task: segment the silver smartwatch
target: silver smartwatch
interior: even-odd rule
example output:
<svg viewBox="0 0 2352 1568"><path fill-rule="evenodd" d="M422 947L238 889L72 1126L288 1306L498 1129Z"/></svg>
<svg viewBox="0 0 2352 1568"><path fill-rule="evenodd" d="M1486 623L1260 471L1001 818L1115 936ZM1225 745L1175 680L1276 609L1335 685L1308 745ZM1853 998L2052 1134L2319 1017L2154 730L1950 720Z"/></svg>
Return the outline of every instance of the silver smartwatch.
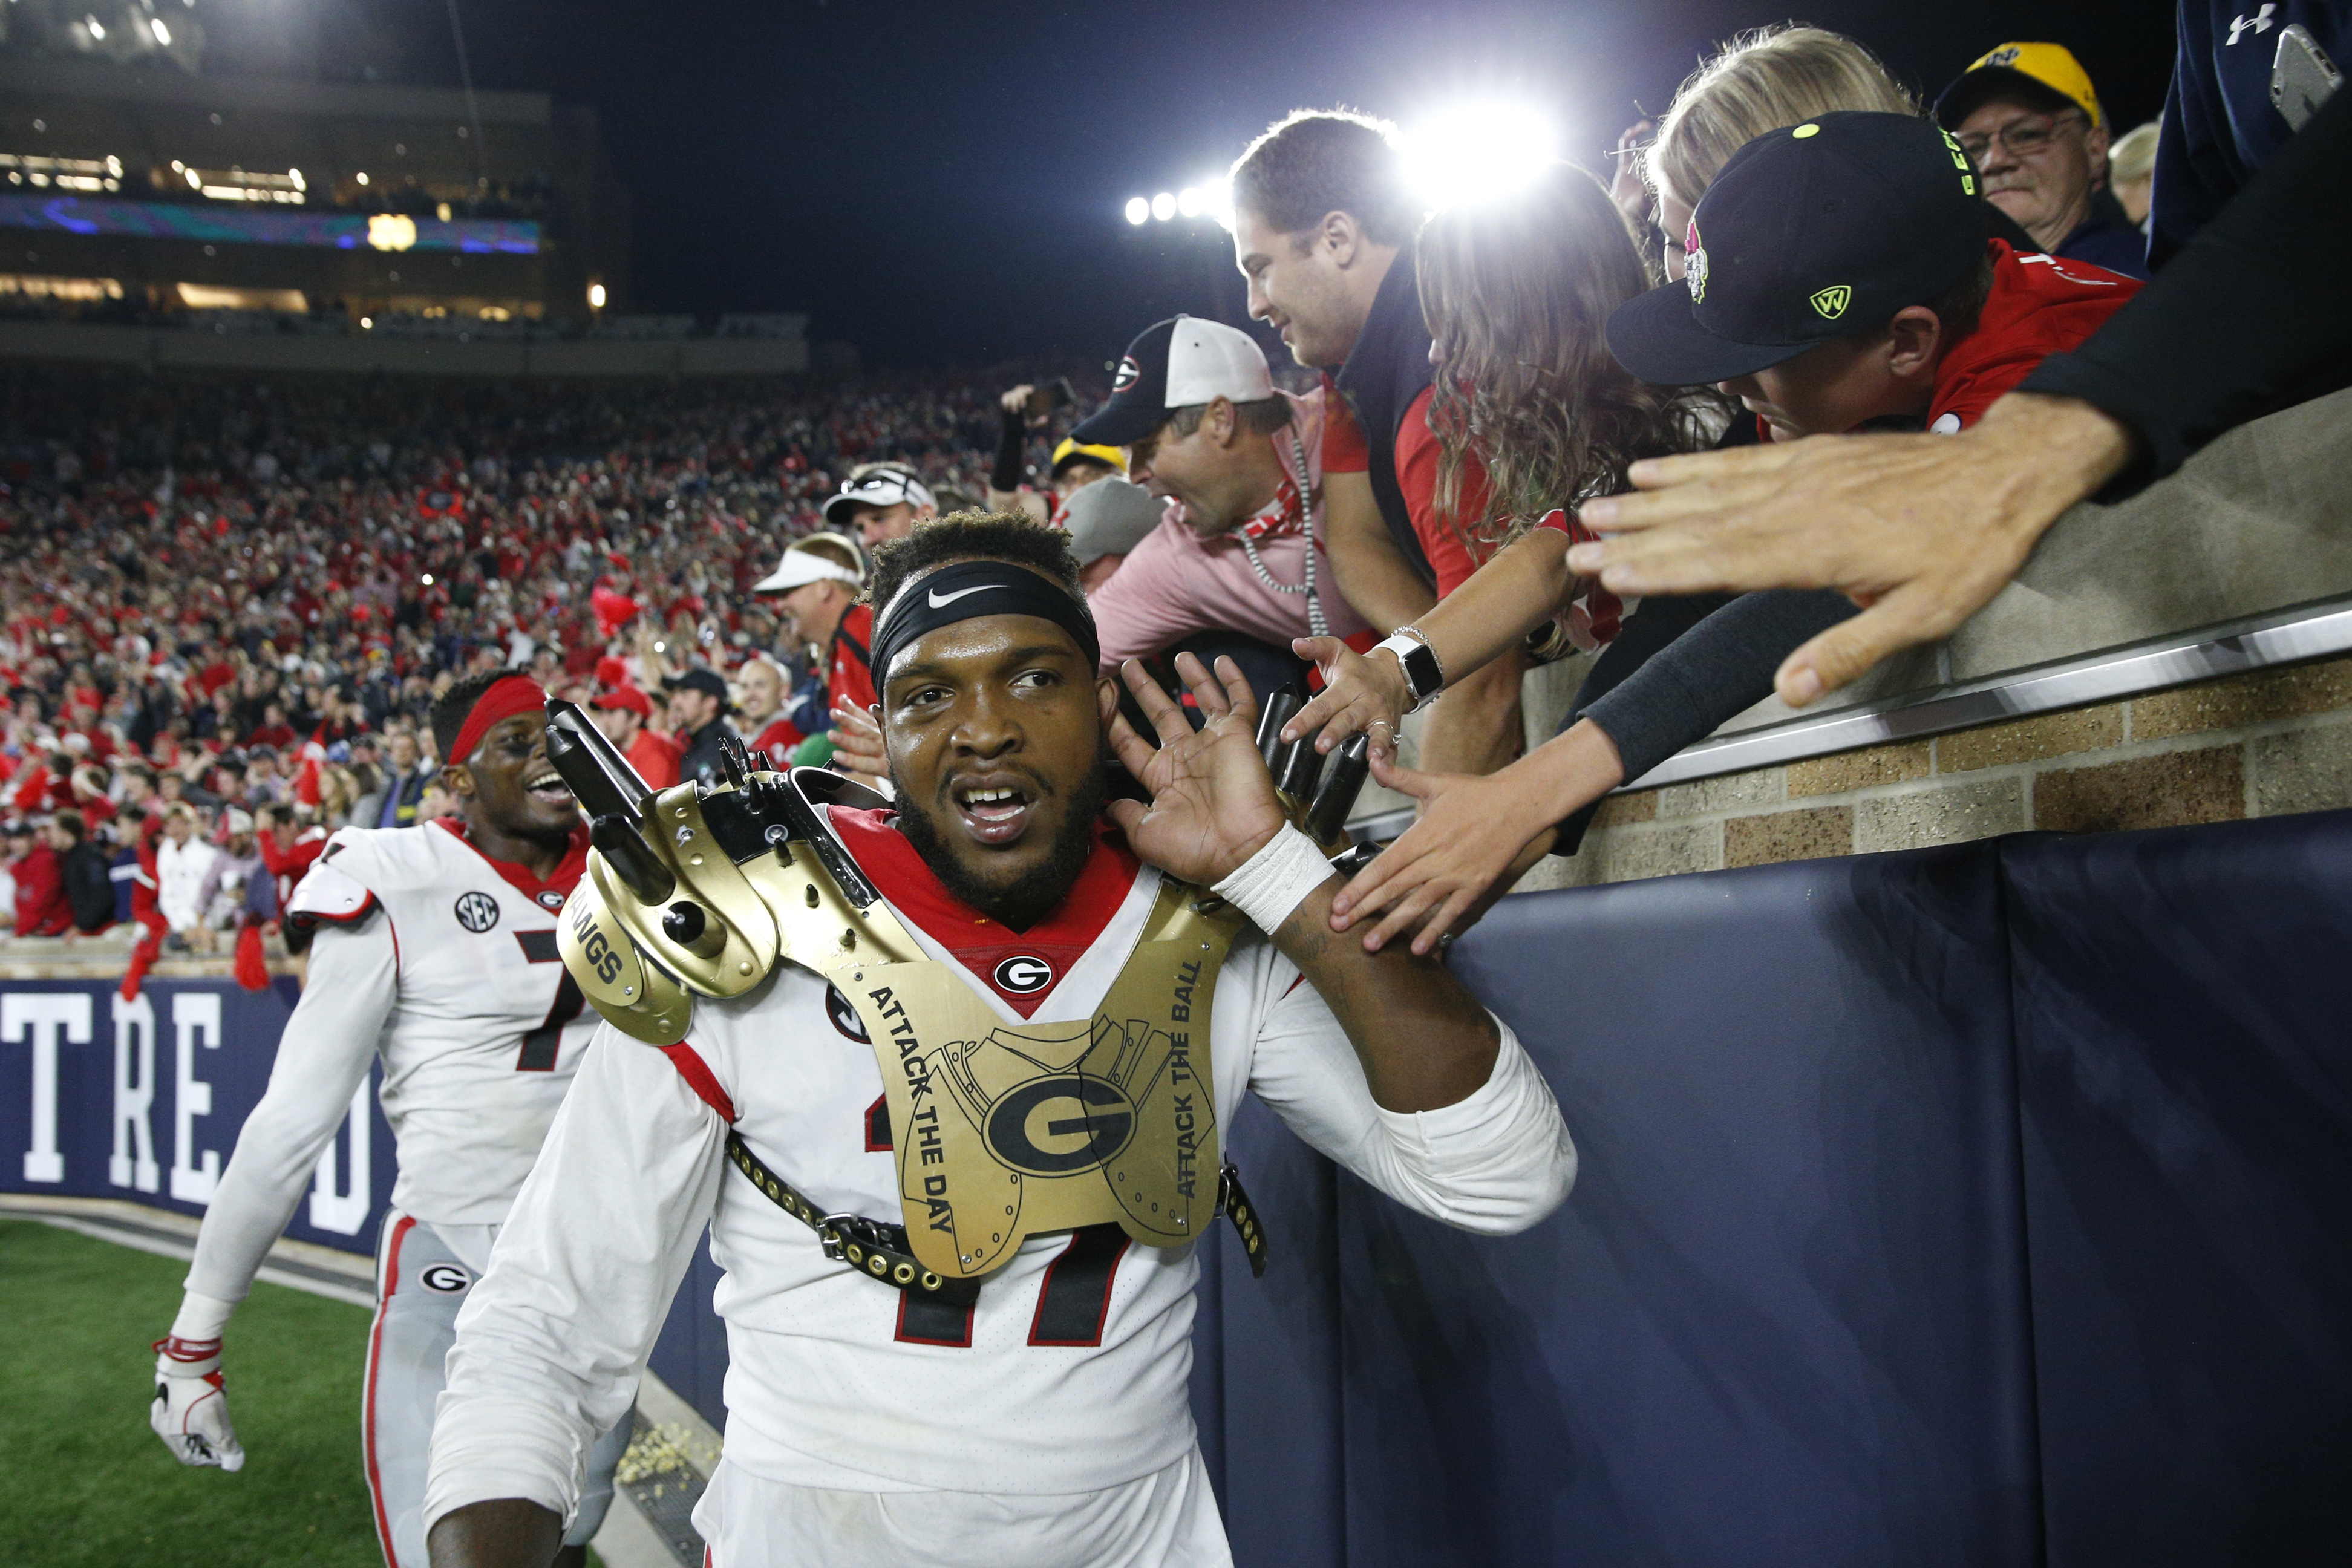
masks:
<svg viewBox="0 0 2352 1568"><path fill-rule="evenodd" d="M1405 679L1411 699L1407 711L1413 711L1439 695L1445 682L1439 658L1423 633L1417 627L1407 626L1375 646L1372 651L1389 650L1397 659Z"/></svg>

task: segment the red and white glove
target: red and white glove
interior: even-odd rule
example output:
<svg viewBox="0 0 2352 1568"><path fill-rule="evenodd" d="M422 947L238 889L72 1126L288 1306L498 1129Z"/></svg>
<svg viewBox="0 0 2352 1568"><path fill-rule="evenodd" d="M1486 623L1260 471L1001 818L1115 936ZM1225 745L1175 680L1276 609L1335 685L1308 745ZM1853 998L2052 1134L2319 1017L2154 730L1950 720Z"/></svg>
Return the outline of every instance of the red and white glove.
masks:
<svg viewBox="0 0 2352 1568"><path fill-rule="evenodd" d="M181 1464L197 1467L215 1466L230 1472L241 1468L246 1456L237 1441L226 1408L220 1363L221 1340L192 1341L168 1336L152 1346L158 1353L155 1393L151 1407L151 1426Z"/></svg>

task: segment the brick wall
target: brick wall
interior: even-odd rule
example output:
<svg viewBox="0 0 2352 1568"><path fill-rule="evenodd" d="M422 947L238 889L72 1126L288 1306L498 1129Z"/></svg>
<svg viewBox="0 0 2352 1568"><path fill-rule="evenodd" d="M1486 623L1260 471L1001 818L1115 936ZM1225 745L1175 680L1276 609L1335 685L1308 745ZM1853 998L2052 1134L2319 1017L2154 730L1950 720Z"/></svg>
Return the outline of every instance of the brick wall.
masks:
<svg viewBox="0 0 2352 1568"><path fill-rule="evenodd" d="M1846 854L1912 848L2035 828L2081 832L2138 829L2352 806L2352 657L2231 678L2145 697L1627 795L1608 801L1574 858L1550 858L1519 885L1528 890Z"/></svg>

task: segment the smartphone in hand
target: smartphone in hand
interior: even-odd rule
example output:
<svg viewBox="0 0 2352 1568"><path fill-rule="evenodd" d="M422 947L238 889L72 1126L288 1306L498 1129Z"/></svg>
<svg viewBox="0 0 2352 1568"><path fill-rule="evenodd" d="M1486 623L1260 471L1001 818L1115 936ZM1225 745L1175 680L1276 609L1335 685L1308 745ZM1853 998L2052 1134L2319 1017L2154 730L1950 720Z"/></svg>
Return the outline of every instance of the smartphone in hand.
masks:
<svg viewBox="0 0 2352 1568"><path fill-rule="evenodd" d="M1076 400L1075 390L1066 377L1057 377L1051 381L1036 384L1030 393L1026 408L1027 416L1034 420L1041 420L1056 409L1075 404Z"/></svg>

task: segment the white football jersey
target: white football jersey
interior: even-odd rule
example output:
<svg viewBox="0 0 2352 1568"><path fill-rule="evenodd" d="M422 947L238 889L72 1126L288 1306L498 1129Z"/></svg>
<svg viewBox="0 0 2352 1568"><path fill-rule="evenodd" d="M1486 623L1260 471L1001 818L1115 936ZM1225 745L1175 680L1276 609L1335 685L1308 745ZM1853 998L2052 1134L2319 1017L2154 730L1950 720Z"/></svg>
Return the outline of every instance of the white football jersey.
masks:
<svg viewBox="0 0 2352 1568"><path fill-rule="evenodd" d="M1140 1475L1182 1459L1194 1442L1186 1394L1196 1265L1192 1249L1136 1245L1114 1225L1032 1238L981 1287L976 1306L960 1310L885 1287L824 1256L813 1231L738 1174L721 1182L711 1220L711 1253L723 1270L715 1306L730 1325L730 1377L760 1396L730 1404L729 1456L756 1472L803 1486L866 1490L914 1487L983 1492L1084 1491L1131 1476L1104 1477L1105 1454ZM853 1009L820 975L789 967L751 998L699 1005L687 1046L723 1089L748 1147L824 1210L898 1219L898 1173L879 1068ZM1251 1079L1258 1037L1297 973L1267 942L1236 942L1216 984L1211 1034L1216 1124L1228 1129ZM1050 989L1031 1024L1088 1018L1128 958L1155 900L1160 878L1146 868L1085 960ZM869 1413L880 1399L936 1416L918 1426L873 1421ZM1329 1029L1329 1016L1310 989L1297 1011L1309 1029ZM1015 1028L1024 1022L975 975L973 987ZM956 961L928 940L930 957Z"/></svg>
<svg viewBox="0 0 2352 1568"><path fill-rule="evenodd" d="M247 1119L209 1208L189 1278L190 1289L226 1300L242 1300L263 1255L287 1222L374 1059L383 1059L382 1104L396 1141L398 1169L393 1205L487 1256L489 1227L504 1221L598 1024L555 952L556 912L585 864L585 827L550 882L480 854L452 821L408 828L340 830L301 882L289 908L289 920L315 924L303 994L283 1032L266 1095Z"/></svg>
<svg viewBox="0 0 2352 1568"><path fill-rule="evenodd" d="M289 913L326 923L383 920L395 948L397 993L377 1040L383 1068L380 1100L395 1138L400 1171L392 1202L404 1212L433 1224L498 1224L520 1189L598 1022L556 952L557 915L578 874L579 852L548 883L476 850L452 818L405 829L344 829L337 833L298 889Z"/></svg>
<svg viewBox="0 0 2352 1568"><path fill-rule="evenodd" d="M1033 1237L982 1282L971 1310L899 1292L824 1255L812 1228L766 1197L722 1155L729 1131L822 1209L897 1220L901 1211L881 1073L856 1014L821 975L789 964L744 997L698 1003L686 1040L659 1052L608 1033L593 1053L462 1316L436 1429L427 1521L476 1498L526 1496L568 1513L579 1437L625 1407L633 1379L706 1221L723 1275L714 1302L729 1326L728 1463L780 1483L866 1492L937 1490L1007 1495L1091 1492L1160 1470L1192 1450L1187 1389L1196 1266L1192 1247L1150 1248L1108 1226ZM1264 1100L1309 1143L1414 1209L1468 1229L1503 1233L1532 1224L1564 1197L1575 1159L1552 1097L1506 1027L1490 1082L1459 1104L1429 1113L1389 1113L1374 1103L1348 1036L1295 965L1254 931L1234 942L1217 982L1210 1018L1216 1121L1229 1130L1245 1089ZM1104 845L1062 910L1019 934L984 920L907 868L912 850L852 827L835 811L842 837L929 957L960 967L974 991L1012 1028L1087 1019L1103 1000L1146 924L1160 877Z"/></svg>

